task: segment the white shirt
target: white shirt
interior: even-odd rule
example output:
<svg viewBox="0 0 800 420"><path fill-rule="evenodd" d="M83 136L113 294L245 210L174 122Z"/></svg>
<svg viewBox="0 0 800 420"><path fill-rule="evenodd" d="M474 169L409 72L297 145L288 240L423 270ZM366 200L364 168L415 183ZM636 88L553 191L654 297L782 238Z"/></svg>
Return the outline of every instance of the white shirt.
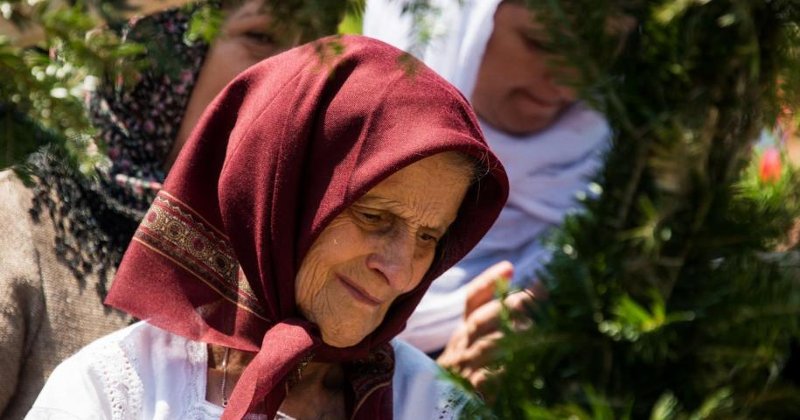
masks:
<svg viewBox="0 0 800 420"><path fill-rule="evenodd" d="M142 321L95 341L59 365L48 380L25 419L121 419L218 419L222 416L223 408L206 401L207 345L178 336ZM464 400L462 395L453 385L440 378L440 370L432 360L411 346L398 340L392 340L396 361L393 383L394 419L455 419Z"/></svg>

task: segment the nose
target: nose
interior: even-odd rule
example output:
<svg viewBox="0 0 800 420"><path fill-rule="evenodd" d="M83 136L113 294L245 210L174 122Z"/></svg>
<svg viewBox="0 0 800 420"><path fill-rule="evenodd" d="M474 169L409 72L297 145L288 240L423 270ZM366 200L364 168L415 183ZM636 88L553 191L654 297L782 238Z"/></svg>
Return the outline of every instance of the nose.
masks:
<svg viewBox="0 0 800 420"><path fill-rule="evenodd" d="M405 293L414 287L413 282L414 275L413 264L416 248L416 238L407 232L388 235L380 239L376 245L376 249L368 255L366 262L368 268L380 274L391 288L398 293Z"/></svg>

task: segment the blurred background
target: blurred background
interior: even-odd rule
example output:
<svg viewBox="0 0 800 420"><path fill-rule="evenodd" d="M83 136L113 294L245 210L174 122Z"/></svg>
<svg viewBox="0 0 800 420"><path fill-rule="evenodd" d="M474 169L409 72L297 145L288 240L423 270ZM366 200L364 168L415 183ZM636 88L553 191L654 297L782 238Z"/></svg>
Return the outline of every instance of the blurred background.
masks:
<svg viewBox="0 0 800 420"><path fill-rule="evenodd" d="M192 2L184 0L10 0L0 2L0 169L25 161L31 153L46 145L61 149L69 162L87 176L104 165L103 142L96 136L87 114L87 103L90 93L103 81L126 84L136 81L139 73L152 63L146 57L168 68L171 57L168 50L161 55L146 53L148 46L123 40L124 28L130 20L166 9L197 6L193 12L191 26L185 40L187 44L212 41L222 20L220 14L226 3L233 3L239 0ZM365 0L330 1L326 0L281 1L279 6L273 6L278 21L298 20L301 26L319 27L333 19L339 20L339 33L359 33Z"/></svg>

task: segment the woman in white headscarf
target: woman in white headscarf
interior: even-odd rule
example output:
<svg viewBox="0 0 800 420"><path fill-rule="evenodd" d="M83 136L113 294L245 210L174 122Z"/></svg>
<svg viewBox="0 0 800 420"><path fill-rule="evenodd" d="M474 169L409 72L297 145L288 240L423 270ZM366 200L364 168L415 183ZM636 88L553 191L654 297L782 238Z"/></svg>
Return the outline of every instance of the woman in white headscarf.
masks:
<svg viewBox="0 0 800 420"><path fill-rule="evenodd" d="M401 337L428 353L437 352L446 346L462 348L462 354L443 363L459 370L474 382L470 369L458 365L458 359L471 357L466 350L479 338L491 336L500 304L482 305L493 298L493 286L497 277L510 277L512 287L529 287L536 283L536 273L551 253L541 242L542 236L576 206L576 195L586 192L591 176L600 168L602 153L609 137L609 128L603 116L576 101L575 91L564 84L574 74L570 68L554 67L546 43L546 32L522 2L494 0L432 0L432 10L420 17L402 12L403 2L395 0L369 0L364 20L364 34L388 42L417 56L461 90L474 106L489 144L506 167L511 185L509 200L495 225L472 252L433 283ZM419 31L427 31L431 38L423 42ZM465 327L474 314L473 326ZM459 328L462 337L452 336Z"/></svg>

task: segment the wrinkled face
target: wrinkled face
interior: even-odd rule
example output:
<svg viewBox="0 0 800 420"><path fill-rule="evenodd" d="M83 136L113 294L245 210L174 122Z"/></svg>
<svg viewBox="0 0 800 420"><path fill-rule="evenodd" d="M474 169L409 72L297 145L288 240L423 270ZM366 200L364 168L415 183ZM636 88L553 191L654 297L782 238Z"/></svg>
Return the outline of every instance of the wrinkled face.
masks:
<svg viewBox="0 0 800 420"><path fill-rule="evenodd" d="M503 2L497 8L494 18L494 29L487 45L472 97L472 103L477 113L483 120L496 128L514 135L530 134L543 130L555 121L563 110L576 100L576 93L570 88L563 85L563 81L572 79L575 72L569 68L553 68L552 55L543 46L547 30L533 21L533 14L522 4Z"/></svg>
<svg viewBox="0 0 800 420"><path fill-rule="evenodd" d="M249 0L229 12L220 29L219 35L214 40L208 51L194 87L182 121L181 126L170 155L165 162L165 168L169 168L201 116L205 108L230 81L243 71L262 60L284 51L295 45L299 40L285 34L277 35L271 32L271 17L263 8L264 0Z"/></svg>
<svg viewBox="0 0 800 420"><path fill-rule="evenodd" d="M303 316L320 326L323 342L335 347L347 347L355 345L379 326L391 305L399 296L416 288L430 267L436 254L437 244L455 218L470 182L470 169L464 167L463 160L450 153L441 153L416 162L395 173L373 188L333 220L323 231L313 244L301 264L295 283L296 302Z"/></svg>

